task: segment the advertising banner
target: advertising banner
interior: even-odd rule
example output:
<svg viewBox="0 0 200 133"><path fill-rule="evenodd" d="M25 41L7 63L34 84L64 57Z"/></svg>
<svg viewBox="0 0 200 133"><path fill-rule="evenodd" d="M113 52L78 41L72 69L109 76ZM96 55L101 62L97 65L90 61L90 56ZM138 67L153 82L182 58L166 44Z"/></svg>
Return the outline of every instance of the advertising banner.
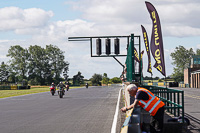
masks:
<svg viewBox="0 0 200 133"><path fill-rule="evenodd" d="M150 50L148 36L145 28L141 25L142 30L143 34L144 42L147 54L148 58L148 65L147 72L151 73L152 74L151 60L150 54Z"/></svg>
<svg viewBox="0 0 200 133"><path fill-rule="evenodd" d="M144 2L146 3L146 6L150 14L150 16L152 20L153 25L151 39L151 43L150 45L152 54L156 62L154 66L156 69L162 73L162 75L166 76L165 69L164 53L163 48L163 42L161 28L160 22L158 14L156 10L152 4L148 2Z"/></svg>

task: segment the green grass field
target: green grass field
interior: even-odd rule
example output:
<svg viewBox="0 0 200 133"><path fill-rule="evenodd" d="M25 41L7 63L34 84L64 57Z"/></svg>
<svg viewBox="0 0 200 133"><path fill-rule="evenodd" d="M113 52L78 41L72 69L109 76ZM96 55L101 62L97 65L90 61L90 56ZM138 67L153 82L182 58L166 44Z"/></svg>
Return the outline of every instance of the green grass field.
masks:
<svg viewBox="0 0 200 133"><path fill-rule="evenodd" d="M0 90L0 98L3 98L17 96L24 95L38 93L51 91L49 89L49 87L31 87L31 89L21 90ZM70 87L70 89L77 88L79 87Z"/></svg>

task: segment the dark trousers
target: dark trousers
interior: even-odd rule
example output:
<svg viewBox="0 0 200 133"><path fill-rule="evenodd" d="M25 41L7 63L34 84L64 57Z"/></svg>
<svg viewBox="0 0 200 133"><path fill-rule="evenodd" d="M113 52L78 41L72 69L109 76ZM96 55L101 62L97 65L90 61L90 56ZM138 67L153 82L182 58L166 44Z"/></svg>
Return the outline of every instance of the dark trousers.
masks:
<svg viewBox="0 0 200 133"><path fill-rule="evenodd" d="M150 122L150 133L162 133L163 131L163 123L164 111L164 107L162 107L159 109L158 110L155 116L152 116Z"/></svg>

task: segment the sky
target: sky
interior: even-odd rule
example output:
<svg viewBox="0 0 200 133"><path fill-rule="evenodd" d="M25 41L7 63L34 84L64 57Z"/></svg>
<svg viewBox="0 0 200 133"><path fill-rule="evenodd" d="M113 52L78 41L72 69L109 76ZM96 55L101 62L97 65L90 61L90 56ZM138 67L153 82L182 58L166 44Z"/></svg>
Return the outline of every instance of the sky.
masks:
<svg viewBox="0 0 200 133"><path fill-rule="evenodd" d="M6 62L11 59L6 56L10 47L16 45L20 45L25 48L27 48L32 45L38 45L45 48L45 46L50 44L58 46L64 52L65 60L69 62L69 77L73 77L79 70L86 79L91 78L94 73L99 74L107 73L109 78L118 77L121 75L123 69L121 65L112 58L108 57L96 58L90 56L90 42L76 42L68 41L68 37L109 36L127 36L132 34L141 36L141 47L145 52L143 58L144 67L143 68L143 76L152 76L147 71L148 60L142 35L141 24L145 27L148 34L148 38L150 39L152 28L152 22L144 0L74 0L58 0L54 1L44 0L0 0L0 62ZM173 71L172 59L170 53L174 52L175 48L181 45L188 49L192 47L195 52L197 48L200 48L200 16L200 0L149 0L148 2L152 3L158 12L161 24L166 70L166 76L172 75ZM154 68L153 69L153 77L157 76L163 78L163 75ZM126 59L125 57L116 57L123 65ZM152 66L156 63L151 56ZM121 52L125 51L125 47L121 47ZM119 44L123 45L127 44Z"/></svg>

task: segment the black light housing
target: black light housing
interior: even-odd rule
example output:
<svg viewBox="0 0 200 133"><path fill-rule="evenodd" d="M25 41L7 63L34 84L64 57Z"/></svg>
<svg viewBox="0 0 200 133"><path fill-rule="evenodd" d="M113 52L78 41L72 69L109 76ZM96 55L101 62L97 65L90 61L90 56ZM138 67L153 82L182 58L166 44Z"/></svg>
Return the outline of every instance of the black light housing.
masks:
<svg viewBox="0 0 200 133"><path fill-rule="evenodd" d="M120 48L119 50L120 44L119 39L117 38L115 39L114 40L114 51L115 49L114 53L117 55L120 54Z"/></svg>
<svg viewBox="0 0 200 133"><path fill-rule="evenodd" d="M96 54L100 56L102 54L101 45L101 39L98 38L96 41Z"/></svg>
<svg viewBox="0 0 200 133"><path fill-rule="evenodd" d="M111 41L108 37L105 41L105 43L106 55L112 54L111 53Z"/></svg>

